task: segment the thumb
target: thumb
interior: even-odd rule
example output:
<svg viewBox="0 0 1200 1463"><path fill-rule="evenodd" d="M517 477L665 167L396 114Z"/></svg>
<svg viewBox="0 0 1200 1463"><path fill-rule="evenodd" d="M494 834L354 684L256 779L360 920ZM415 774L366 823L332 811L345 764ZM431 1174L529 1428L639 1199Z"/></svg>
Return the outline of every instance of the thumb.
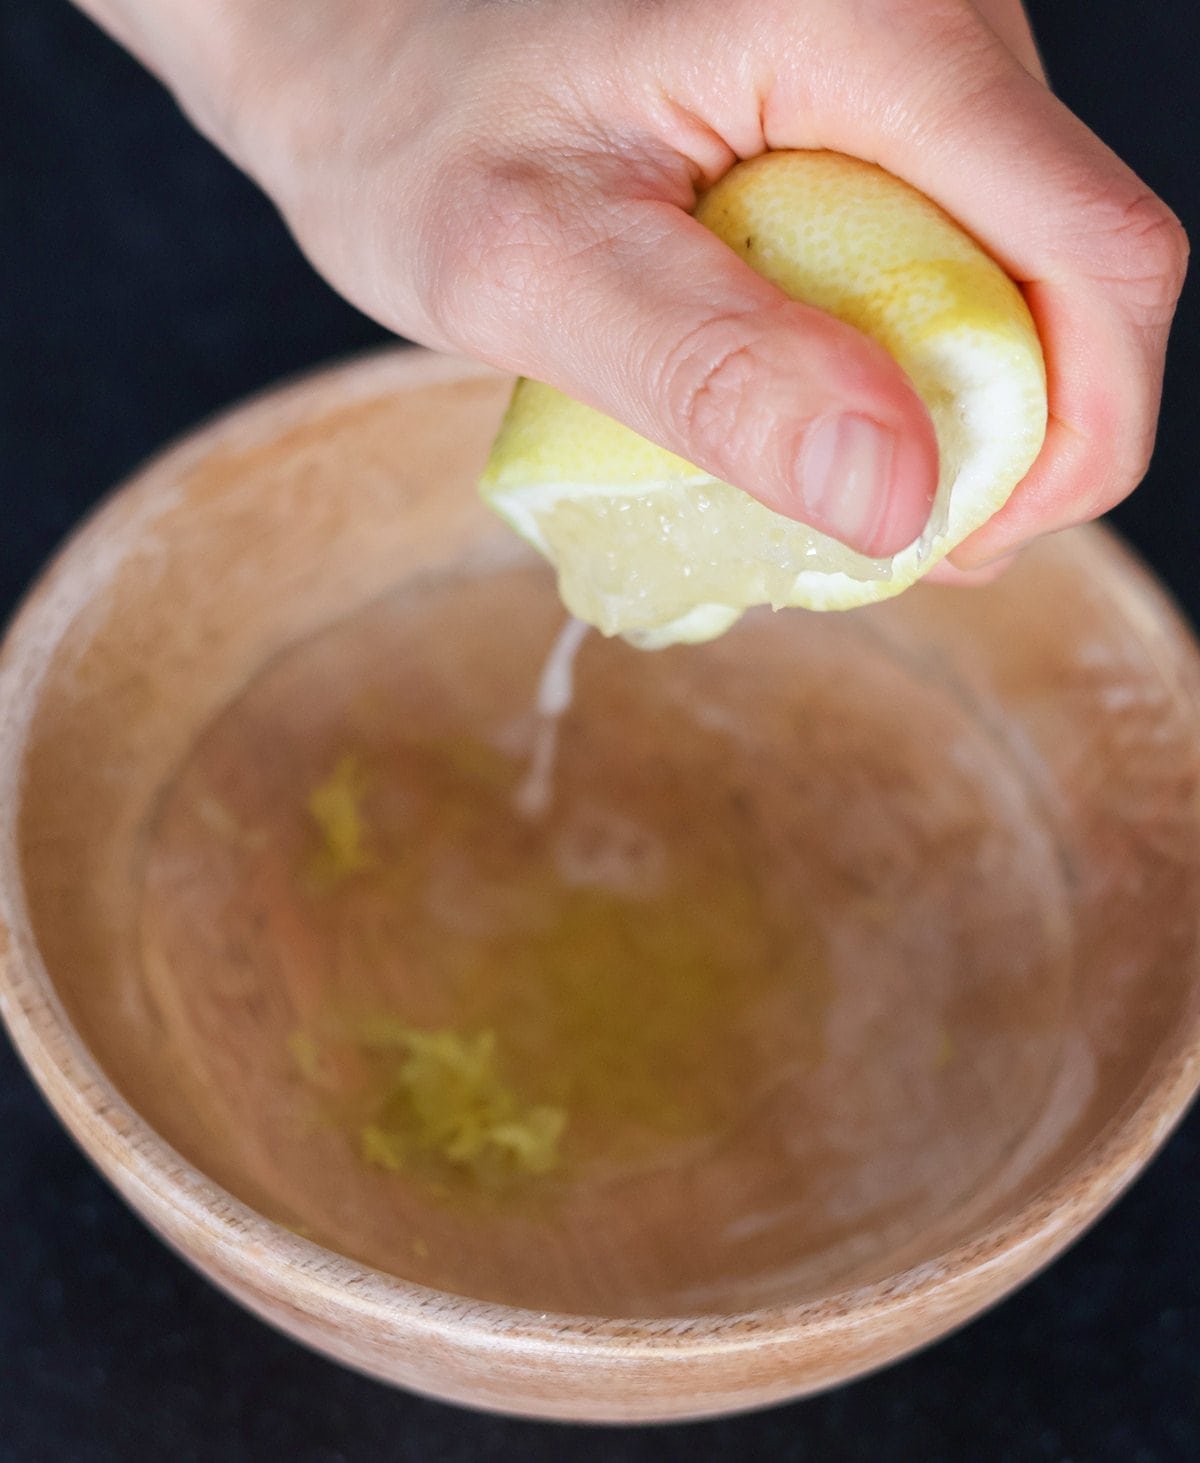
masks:
<svg viewBox="0 0 1200 1463"><path fill-rule="evenodd" d="M901 369L880 345L824 312L790 300L681 209L661 201L630 201L569 218L558 212L555 227L569 237L541 241L535 270L525 263L512 284L501 278L479 281L468 347L498 363L552 384L754 496L776 512L804 522L870 556L890 555L918 538L928 518L937 482L937 447L928 413ZM515 256L511 239L505 252L486 251L492 259Z"/></svg>

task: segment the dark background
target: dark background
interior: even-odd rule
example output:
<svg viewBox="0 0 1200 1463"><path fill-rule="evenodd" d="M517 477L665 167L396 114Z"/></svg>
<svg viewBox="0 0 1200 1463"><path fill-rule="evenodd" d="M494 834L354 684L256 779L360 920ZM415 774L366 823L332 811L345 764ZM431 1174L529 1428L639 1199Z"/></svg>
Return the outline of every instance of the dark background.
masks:
<svg viewBox="0 0 1200 1463"><path fill-rule="evenodd" d="M61 1132L3 1041L0 1048L0 1460L287 1460L291 1463L492 1460L893 1460L1200 1460L1199 1114L1193 1115L1133 1192L1052 1270L994 1312L915 1360L825 1397L734 1420L659 1429L583 1430L487 1418L390 1391L309 1354L252 1319L191 1273L124 1209ZM287 374L382 341L385 333L344 304L311 273L265 201L185 124L161 89L63 2L0 0L0 612L7 613L48 553L104 490L195 420ZM1030 7L1056 90L1178 210L1194 235L1200 232L1197 97L1200 36L1193 0L1039 0ZM1174 339L1158 452L1147 482L1115 519L1174 589L1195 623L1200 617L1200 503L1195 490L1200 342L1200 288L1191 286Z"/></svg>

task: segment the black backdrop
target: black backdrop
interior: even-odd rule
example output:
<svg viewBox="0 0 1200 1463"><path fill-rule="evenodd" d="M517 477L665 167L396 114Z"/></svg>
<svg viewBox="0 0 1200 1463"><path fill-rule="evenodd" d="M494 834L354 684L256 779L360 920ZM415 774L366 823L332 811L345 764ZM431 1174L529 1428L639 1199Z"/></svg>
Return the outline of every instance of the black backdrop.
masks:
<svg viewBox="0 0 1200 1463"><path fill-rule="evenodd" d="M1185 1124L1144 1179L1063 1261L999 1309L916 1359L828 1396L738 1419L662 1429L592 1430L492 1419L387 1390L311 1355L259 1324L194 1276L123 1208L59 1130L6 1045L0 1042L0 1460L104 1460L480 1463L484 1460L885 1459L1151 1462L1200 1459L1200 1267L1196 1255L1200 1112ZM171 436L252 389L385 338L312 275L264 199L185 125L166 96L129 60L60 0L0 0L0 610L7 612L53 546L100 494ZM1200 227L1196 107L1200 28L1191 0L1039 0L1030 6L1057 91L1173 205L1195 234ZM1191 287L1174 340L1158 452L1148 481L1115 519L1200 621L1200 504L1194 488L1200 343L1200 288Z"/></svg>

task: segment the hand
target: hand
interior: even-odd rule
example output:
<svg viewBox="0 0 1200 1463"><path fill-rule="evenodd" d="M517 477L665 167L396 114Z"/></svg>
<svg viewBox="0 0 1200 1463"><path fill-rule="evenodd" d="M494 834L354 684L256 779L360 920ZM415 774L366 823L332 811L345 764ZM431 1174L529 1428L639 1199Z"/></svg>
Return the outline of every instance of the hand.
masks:
<svg viewBox="0 0 1200 1463"><path fill-rule="evenodd" d="M929 417L894 362L854 329L783 297L688 216L698 194L739 159L778 148L829 148L874 160L926 192L973 233L1023 286L1047 352L1050 422L1044 451L1005 509L953 555L959 567L979 566L1037 535L1105 512L1141 480L1153 442L1167 332L1184 273L1187 245L1174 215L1046 89L1018 0L657 0L292 0L80 0L164 76L198 124L267 190L317 267L351 301L400 334L553 383L785 512L878 555L901 549L922 530L937 469ZM888 475L871 487L885 511L817 515L806 498L802 447L808 425L837 409L867 414L897 438ZM873 521L865 543L844 525Z"/></svg>

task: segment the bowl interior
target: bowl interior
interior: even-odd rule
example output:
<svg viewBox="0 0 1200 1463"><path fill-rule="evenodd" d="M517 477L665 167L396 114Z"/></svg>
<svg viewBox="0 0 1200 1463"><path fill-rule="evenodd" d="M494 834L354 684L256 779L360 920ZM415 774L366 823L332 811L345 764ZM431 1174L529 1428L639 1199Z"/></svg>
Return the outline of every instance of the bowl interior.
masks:
<svg viewBox="0 0 1200 1463"><path fill-rule="evenodd" d="M717 643L648 655L592 635L582 645L547 813L526 818L513 805L538 737L533 690L562 618L550 573L477 505L472 485L509 389L488 372L414 359L321 379L202 435L107 507L44 593L61 597L61 635L37 692L22 770L20 861L34 934L59 999L116 1088L179 1153L259 1212L347 1256L435 1288L542 1311L637 1316L730 1312L818 1297L930 1260L995 1223L1087 1158L1140 1099L1174 1034L1197 1017L1200 814L1195 656L1184 634L1131 559L1096 530L1043 543L995 587L971 595L927 588L846 616L754 613ZM485 1178L410 1125L401 1149L385 1145L412 1032L450 1032L459 1049L489 1032L506 1101L566 1118L550 1173Z"/></svg>

